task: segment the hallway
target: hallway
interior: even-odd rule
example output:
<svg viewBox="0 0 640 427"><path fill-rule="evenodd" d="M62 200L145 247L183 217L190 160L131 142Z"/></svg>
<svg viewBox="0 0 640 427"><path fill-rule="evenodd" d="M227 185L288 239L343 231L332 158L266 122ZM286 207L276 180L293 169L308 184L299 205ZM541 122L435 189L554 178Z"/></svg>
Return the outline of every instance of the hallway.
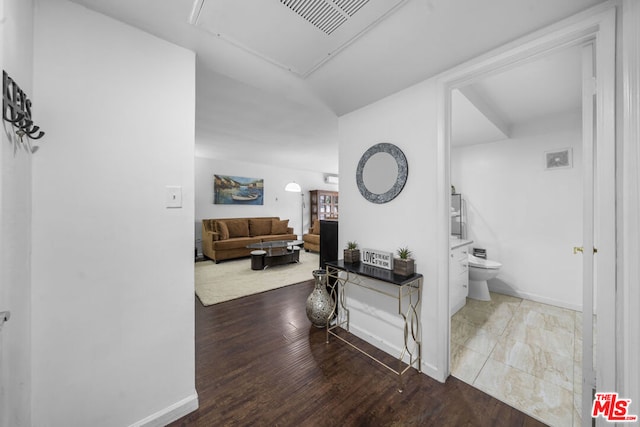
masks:
<svg viewBox="0 0 640 427"><path fill-rule="evenodd" d="M365 356L336 340L326 344L326 330L313 327L306 317L305 302L315 283L310 281L206 307L195 301L196 329L196 386L199 397L200 409L175 422L172 426L254 425L278 426L387 426L391 425L486 426L541 426L536 420L453 377L442 384L412 369L406 375L404 393L397 392L397 377ZM387 355L368 345L368 351L383 357Z"/></svg>

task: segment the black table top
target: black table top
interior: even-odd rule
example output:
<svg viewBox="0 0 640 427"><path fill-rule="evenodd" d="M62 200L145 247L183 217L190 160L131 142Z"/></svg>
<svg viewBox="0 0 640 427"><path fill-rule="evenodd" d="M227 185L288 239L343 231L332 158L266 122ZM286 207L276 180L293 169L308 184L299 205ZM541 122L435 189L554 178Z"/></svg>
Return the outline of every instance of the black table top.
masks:
<svg viewBox="0 0 640 427"><path fill-rule="evenodd" d="M328 266L374 279L383 281L400 286L405 285L416 280L417 279L423 277L422 274L415 273L409 276L405 276L394 274L393 270L389 270L365 264L361 262L353 263L345 263L343 259L336 261L329 261L325 263Z"/></svg>

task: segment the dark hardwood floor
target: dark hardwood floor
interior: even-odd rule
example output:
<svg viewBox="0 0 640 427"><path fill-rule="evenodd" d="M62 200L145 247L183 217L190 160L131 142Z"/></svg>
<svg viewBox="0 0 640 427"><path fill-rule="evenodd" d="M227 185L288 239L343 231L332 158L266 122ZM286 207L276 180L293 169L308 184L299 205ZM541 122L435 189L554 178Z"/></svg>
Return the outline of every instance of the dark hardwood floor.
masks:
<svg viewBox="0 0 640 427"><path fill-rule="evenodd" d="M452 377L442 384L412 369L406 374L404 393L397 392L397 376L334 338L326 345L324 329L312 327L305 314L305 302L313 287L313 281L299 284L207 307L202 306L196 297L196 386L199 397L199 409L175 422L170 426L507 426L543 426L540 422Z"/></svg>

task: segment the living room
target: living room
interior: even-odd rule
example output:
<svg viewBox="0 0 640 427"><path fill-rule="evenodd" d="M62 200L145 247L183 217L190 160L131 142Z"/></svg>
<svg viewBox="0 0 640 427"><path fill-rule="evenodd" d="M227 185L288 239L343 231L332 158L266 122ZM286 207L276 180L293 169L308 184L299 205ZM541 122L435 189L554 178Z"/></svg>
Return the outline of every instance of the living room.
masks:
<svg viewBox="0 0 640 427"><path fill-rule="evenodd" d="M340 174L341 214L340 248L349 240L380 249L411 246L425 281L421 319L424 329L424 373L443 382L447 375L447 316L440 313L446 305L446 275L442 271L443 241L441 196L448 190L441 180L442 147L438 147L439 79L431 76L515 39L538 29L574 15L586 7L585 2L569 1L537 9L532 2L524 2L540 13L530 27L519 27L522 9L510 9L511 33L478 46L476 38L455 39L441 53L450 62L432 73L409 76L412 83L361 98L358 105L342 103L357 97L349 88L377 87L378 80L351 76L349 83L322 94L340 105L333 117L325 112L321 114L336 138L340 159L322 165L320 172L309 166L321 157L302 153L309 163L274 152L278 162L266 167L260 157L230 135L224 148L233 147L235 158L224 160L214 152L201 151L197 123L216 117L211 111L198 118L197 74L211 67L192 51L71 1L2 1L2 65L32 98L34 119L47 134L29 153L16 136L3 134L2 167L2 299L13 315L2 331L3 355L3 422L8 425L144 425L197 407L195 384L193 262L194 225L200 217L273 215L289 219L296 230L301 229L300 195L283 191L287 182L298 181L305 192L323 186L325 173ZM396 201L374 207L360 195L354 177L359 158L374 142L391 141L401 146L410 163L410 177ZM211 203L215 173L264 178L271 192L260 213L249 207L221 215ZM634 146L621 136L619 158L627 162L622 177L626 185L615 198L626 203L618 233L631 240L620 259L637 259L637 226L633 185L637 182L635 157L623 155ZM620 332L626 345L613 376L627 378L635 374L637 339L629 338L637 318L620 303ZM254 57L236 74L237 80L268 81L264 86L282 92L280 99L300 101L288 90L291 80L283 77L286 71L273 66L261 77ZM480 35L489 27L501 28L503 13L488 11L474 28L468 14L460 12L459 25L471 25ZM638 5L627 1L604 3L603 9L614 6L635 29L639 20ZM347 62L363 61L365 51L376 51L401 35L385 32ZM437 4L409 0L402 15L427 16ZM625 44L617 45L619 57L637 61L634 39L624 32ZM166 209L166 187L181 187L182 209ZM618 268L625 272L614 284L628 292L638 275L621 263ZM638 402L637 377L621 383L618 391ZM384 63L378 79L393 85L396 64ZM285 153L300 153L297 138L280 142ZM239 54L221 42L214 44L224 59ZM620 115L622 125L637 129L637 119ZM625 84L637 85L638 73L631 72ZM306 111L323 110L317 103Z"/></svg>
<svg viewBox="0 0 640 427"><path fill-rule="evenodd" d="M327 172L321 172L274 165L212 159L196 157L195 164L195 236L198 255L202 257L201 238L202 228L201 223L202 219L258 217L278 217L289 220L289 225L300 240L310 227L310 196L309 191L316 190L339 191L339 184L327 183L326 176L336 176ZM235 176L256 178L264 180L264 196L261 205L237 203L233 204L214 204L214 175ZM285 191L285 186L290 182L297 182L302 188L302 193L294 193Z"/></svg>

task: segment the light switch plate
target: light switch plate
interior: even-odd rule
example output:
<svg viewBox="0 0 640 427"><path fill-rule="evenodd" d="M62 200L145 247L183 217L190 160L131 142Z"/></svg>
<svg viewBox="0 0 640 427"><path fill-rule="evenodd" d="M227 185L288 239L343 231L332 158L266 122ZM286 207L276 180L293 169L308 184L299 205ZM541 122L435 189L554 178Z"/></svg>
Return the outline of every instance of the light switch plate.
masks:
<svg viewBox="0 0 640 427"><path fill-rule="evenodd" d="M182 208L182 186L166 186L166 208Z"/></svg>

